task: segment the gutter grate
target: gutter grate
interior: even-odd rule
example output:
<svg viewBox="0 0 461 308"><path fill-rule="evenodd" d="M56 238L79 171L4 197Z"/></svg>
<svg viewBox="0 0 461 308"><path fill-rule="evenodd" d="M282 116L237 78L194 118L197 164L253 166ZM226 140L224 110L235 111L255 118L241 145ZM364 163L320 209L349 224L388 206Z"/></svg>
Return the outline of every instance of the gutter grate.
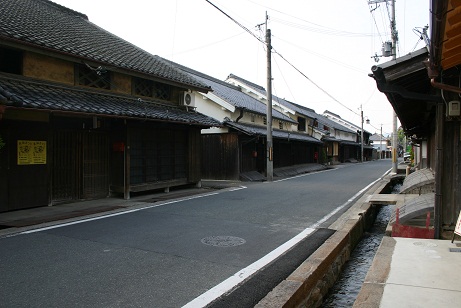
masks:
<svg viewBox="0 0 461 308"><path fill-rule="evenodd" d="M449 248L449 251L452 252L461 252L461 248Z"/></svg>

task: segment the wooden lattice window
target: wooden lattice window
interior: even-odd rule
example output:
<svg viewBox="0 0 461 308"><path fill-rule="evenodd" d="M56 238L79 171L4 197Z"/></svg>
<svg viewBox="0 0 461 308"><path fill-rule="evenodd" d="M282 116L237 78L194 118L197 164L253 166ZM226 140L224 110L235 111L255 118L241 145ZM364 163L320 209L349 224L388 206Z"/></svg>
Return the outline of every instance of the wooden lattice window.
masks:
<svg viewBox="0 0 461 308"><path fill-rule="evenodd" d="M77 77L76 79L79 85L97 88L102 89L111 89L111 83L110 72L101 67L94 68L84 65L77 65L76 70Z"/></svg>
<svg viewBox="0 0 461 308"><path fill-rule="evenodd" d="M154 97L163 100L170 100L171 92L171 87L168 85L156 82L154 82Z"/></svg>
<svg viewBox="0 0 461 308"><path fill-rule="evenodd" d="M133 85L133 94L136 95L156 98L162 100L171 100L171 86L169 85L141 78L135 78Z"/></svg>
<svg viewBox="0 0 461 308"><path fill-rule="evenodd" d="M134 84L134 94L137 95L149 97L153 97L153 81L145 79L137 78L136 77Z"/></svg>

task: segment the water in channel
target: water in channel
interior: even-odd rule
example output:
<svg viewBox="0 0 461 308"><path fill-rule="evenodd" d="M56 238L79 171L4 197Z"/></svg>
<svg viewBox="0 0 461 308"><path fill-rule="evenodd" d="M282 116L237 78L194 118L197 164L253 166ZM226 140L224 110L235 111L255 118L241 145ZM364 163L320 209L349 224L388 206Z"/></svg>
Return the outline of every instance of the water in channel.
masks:
<svg viewBox="0 0 461 308"><path fill-rule="evenodd" d="M330 290L321 307L327 308L348 307L352 307L364 281L365 277L367 273L383 237L394 206L390 205L388 206L382 206L378 213L374 224L370 230L364 234L363 238L351 254L350 258L346 263L335 285Z"/></svg>

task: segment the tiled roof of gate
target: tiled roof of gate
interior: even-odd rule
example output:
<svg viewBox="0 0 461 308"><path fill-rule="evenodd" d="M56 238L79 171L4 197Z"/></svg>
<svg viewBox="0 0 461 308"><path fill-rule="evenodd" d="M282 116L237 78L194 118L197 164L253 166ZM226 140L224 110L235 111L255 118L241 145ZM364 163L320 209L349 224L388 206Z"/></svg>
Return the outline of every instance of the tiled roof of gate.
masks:
<svg viewBox="0 0 461 308"><path fill-rule="evenodd" d="M19 107L28 109L69 112L105 116L150 120L165 121L206 127L217 126L222 126L221 123L212 118L196 112L184 110L181 107L165 105L160 102L136 99L130 96L117 95L84 89L66 87L59 85L32 82L10 78L0 78L0 104L6 104L7 107Z"/></svg>
<svg viewBox="0 0 461 308"><path fill-rule="evenodd" d="M90 22L86 15L80 13L46 0L0 0L0 40L19 41L36 47L55 51L91 61L136 71L176 83L198 89L206 90L208 87L190 76L173 67L160 57L149 53Z"/></svg>

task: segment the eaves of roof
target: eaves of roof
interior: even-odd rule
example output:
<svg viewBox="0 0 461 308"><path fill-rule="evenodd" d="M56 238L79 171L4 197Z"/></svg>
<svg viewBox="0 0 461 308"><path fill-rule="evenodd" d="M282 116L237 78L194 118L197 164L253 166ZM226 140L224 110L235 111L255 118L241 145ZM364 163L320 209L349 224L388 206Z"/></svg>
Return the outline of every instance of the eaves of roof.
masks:
<svg viewBox="0 0 461 308"><path fill-rule="evenodd" d="M193 70L183 66L178 66L187 73L192 75L194 78L207 85L211 88L214 95L239 109L241 109L264 116L267 114L267 105L252 97L240 91L238 87L223 81L218 80L215 78ZM289 117L274 109L272 109L272 117L275 119L295 124L298 123Z"/></svg>
<svg viewBox="0 0 461 308"><path fill-rule="evenodd" d="M210 89L205 85L177 69L158 56L151 54L90 22L85 15L74 11L47 0L0 0L0 40L14 44L26 45L34 48L53 52L76 58L80 61L87 61L149 75L154 78L187 88L205 92Z"/></svg>
<svg viewBox="0 0 461 308"><path fill-rule="evenodd" d="M358 146L360 147L361 145L360 143L351 141L341 140L340 143L342 145Z"/></svg>
<svg viewBox="0 0 461 308"><path fill-rule="evenodd" d="M316 113L313 109L296 104L276 96L272 94L273 101L282 106L282 108L286 108L289 112L298 114L312 119L316 119L320 117L320 115ZM268 94L265 88L232 74L228 75L228 79L233 79L247 86L256 92L260 94L265 97Z"/></svg>
<svg viewBox="0 0 461 308"><path fill-rule="evenodd" d="M388 100L391 104L399 119L406 134L426 135L429 133L430 123L434 115L434 109L435 103L441 100L441 95L434 95L435 90L431 85L427 70L423 62L427 59L429 55L425 47L420 50L384 64L373 66L371 76L375 79L378 90L386 95Z"/></svg>
<svg viewBox="0 0 461 308"><path fill-rule="evenodd" d="M305 134L274 129L271 136L275 139L279 139L297 141L313 143L318 144L322 144L323 142L311 136ZM256 136L267 137L267 131L265 127L251 125L242 123L237 123L228 121L223 124L235 129L248 135L252 136Z"/></svg>
<svg viewBox="0 0 461 308"><path fill-rule="evenodd" d="M170 106L157 101L140 99L132 96L107 93L100 91L94 91L90 89L71 87L48 83L37 82L1 76L0 79L0 102L6 104L6 108L16 108L63 113L79 114L83 116L98 116L161 121L171 122L204 127L219 127L223 125L214 119L205 115L195 112L190 112L177 106Z"/></svg>

